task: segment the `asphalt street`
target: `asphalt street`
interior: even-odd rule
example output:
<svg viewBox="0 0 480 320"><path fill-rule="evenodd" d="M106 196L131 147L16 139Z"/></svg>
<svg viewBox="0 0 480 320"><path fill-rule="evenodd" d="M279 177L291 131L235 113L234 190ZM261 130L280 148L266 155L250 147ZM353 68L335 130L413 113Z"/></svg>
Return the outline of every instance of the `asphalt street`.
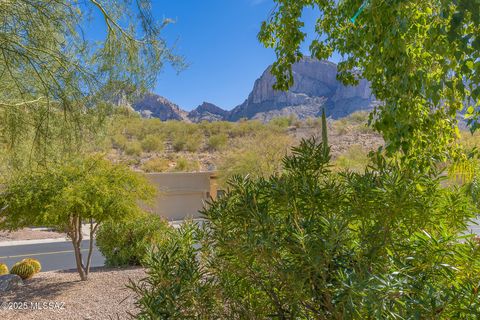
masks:
<svg viewBox="0 0 480 320"><path fill-rule="evenodd" d="M45 243L24 245L8 246L0 247L0 262L7 264L9 268L16 262L26 258L35 258L39 260L42 266L42 271L63 270L76 269L75 256L74 257L73 247L71 242L55 242L51 243ZM103 266L105 259L94 245L94 251L92 255L91 267ZM84 240L82 243L82 255L85 261L88 252L89 240Z"/></svg>

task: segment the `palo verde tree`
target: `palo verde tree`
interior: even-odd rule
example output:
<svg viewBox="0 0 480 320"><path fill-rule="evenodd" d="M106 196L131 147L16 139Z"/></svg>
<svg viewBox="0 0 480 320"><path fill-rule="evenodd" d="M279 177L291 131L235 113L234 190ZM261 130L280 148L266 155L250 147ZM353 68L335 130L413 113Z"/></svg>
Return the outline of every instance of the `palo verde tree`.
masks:
<svg viewBox="0 0 480 320"><path fill-rule="evenodd" d="M431 1L411 0L406 1L394 0L275 0L276 6L268 20L263 23L259 36L264 45L275 49L277 59L272 68L272 72L277 78L276 89L287 89L293 82L291 66L302 57L300 47L306 37L303 27L302 16L306 8L318 11L318 19L315 26L316 38L310 45L312 55L319 59L328 59L334 51L344 57L338 66L340 80L352 84L362 77L370 81L373 93L382 103L371 116L370 120L374 128L384 135L387 151L391 154L400 151L412 160L410 164L429 169L431 162L445 159L455 153L454 142L459 133L456 118L459 111L464 111L472 130L476 129L479 116L480 92L480 0L435 0Z"/></svg>
<svg viewBox="0 0 480 320"><path fill-rule="evenodd" d="M2 229L12 230L33 225L42 225L52 227L67 234L72 242L75 254L77 270L82 280L87 280L93 248L94 235L99 225L108 220L118 220L140 212L138 201L151 199L155 193L155 189L141 176L121 165L117 165L96 156L76 160L69 163L37 172L28 172L6 183L6 187L0 192L0 225ZM86 258L83 259L81 248L83 237L82 228L83 224L89 224L90 234L90 244Z"/></svg>
<svg viewBox="0 0 480 320"><path fill-rule="evenodd" d="M163 64L167 62L179 67L183 66L182 59L174 54L161 36L161 31L171 20L156 21L152 15L150 0L90 0L86 1L66 0L9 0L0 2L0 72L2 80L0 84L0 120L2 127L0 134L0 143L8 150L16 149L19 142L26 141L45 158L44 149L52 145L55 114L60 114L69 131L68 139L73 138L82 142L83 133L78 129L88 108L96 107L99 100L114 98L116 94L128 90L136 92L152 87ZM95 31L106 36L103 41L89 41L87 36L91 18L104 23L103 28Z"/></svg>

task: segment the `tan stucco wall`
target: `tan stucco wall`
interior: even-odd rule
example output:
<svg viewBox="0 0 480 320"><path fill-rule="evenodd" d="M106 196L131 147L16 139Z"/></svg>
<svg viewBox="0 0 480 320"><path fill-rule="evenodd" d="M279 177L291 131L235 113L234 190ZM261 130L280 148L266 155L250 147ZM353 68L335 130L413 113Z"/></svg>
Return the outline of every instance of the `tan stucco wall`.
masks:
<svg viewBox="0 0 480 320"><path fill-rule="evenodd" d="M195 172L193 173L148 173L146 176L152 184L156 186L158 193L153 205L147 206L147 210L154 212L169 220L182 220L186 218L196 218L200 217L199 211L204 207L205 201L211 197L216 197L216 191L215 174L212 172Z"/></svg>

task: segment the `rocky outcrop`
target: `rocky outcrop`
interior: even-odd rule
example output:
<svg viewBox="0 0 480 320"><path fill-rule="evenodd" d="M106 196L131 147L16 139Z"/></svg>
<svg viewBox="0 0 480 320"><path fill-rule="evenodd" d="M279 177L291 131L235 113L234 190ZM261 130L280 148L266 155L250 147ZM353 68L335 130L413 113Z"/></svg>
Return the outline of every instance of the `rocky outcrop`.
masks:
<svg viewBox="0 0 480 320"><path fill-rule="evenodd" d="M337 73L337 65L331 62L317 60L306 56L292 67L294 82L293 86L287 91L277 91L273 89L276 79L270 72L270 68L264 71L260 78L255 81L252 91L244 102L230 111L226 111L211 103L205 102L189 113L182 110L177 105L158 95L148 94L132 105L144 117L155 117L164 120L182 120L194 122L223 120L236 121L243 118L256 119L267 122L274 117L294 115L300 119L319 116L324 107L328 117L341 118L359 110L369 110L378 103L372 95L368 81L362 79L357 86L346 86L336 79Z"/></svg>
<svg viewBox="0 0 480 320"><path fill-rule="evenodd" d="M6 275L1 275L0 278L0 292L5 292L16 289L23 285L23 281L22 280L18 275L14 274L8 274Z"/></svg>
<svg viewBox="0 0 480 320"><path fill-rule="evenodd" d="M171 120L176 120L189 121L187 112L183 110L177 105L173 103L167 99L161 96L154 94L149 93L145 95L140 99L133 103L133 108L138 112L144 117L148 118L153 117L161 119L162 121Z"/></svg>
<svg viewBox="0 0 480 320"><path fill-rule="evenodd" d="M376 102L372 95L368 81L362 79L358 86L346 86L336 79L337 71L336 64L326 61L321 61L307 57L292 66L294 85L287 92L273 90L275 78L270 72L270 67L265 71L260 78L256 80L252 91L244 103L236 107L230 112L229 120L236 121L242 118L260 118L266 121L277 115L293 114L302 119L318 115L325 106L328 117L339 118L359 110L371 109Z"/></svg>
<svg viewBox="0 0 480 320"><path fill-rule="evenodd" d="M204 102L193 110L188 113L188 118L193 122L209 121L207 122L215 121L220 121L226 119L228 115L228 111L224 110L221 108L211 103Z"/></svg>

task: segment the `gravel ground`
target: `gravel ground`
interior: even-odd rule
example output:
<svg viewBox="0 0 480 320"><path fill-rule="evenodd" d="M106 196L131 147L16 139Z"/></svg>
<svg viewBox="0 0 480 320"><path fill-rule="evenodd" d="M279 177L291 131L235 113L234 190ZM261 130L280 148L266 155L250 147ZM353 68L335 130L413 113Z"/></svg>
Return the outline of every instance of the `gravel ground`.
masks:
<svg viewBox="0 0 480 320"><path fill-rule="evenodd" d="M52 231L26 228L16 231L12 232L4 231L0 231L0 241L23 240L43 239L60 238L65 237L65 234Z"/></svg>
<svg viewBox="0 0 480 320"><path fill-rule="evenodd" d="M93 320L102 319L131 319L127 312L135 314L134 300L132 292L125 287L129 280L138 281L146 275L143 268L125 268L121 269L107 268L96 268L91 270L89 278L86 282L81 282L76 271L66 271L42 272L31 279L25 281L25 285L20 289L2 294L0 298L0 320L45 320L60 319L64 320L75 319ZM33 302L40 306L46 305L43 310L32 310L31 303ZM4 310L5 306L18 308L26 306L28 310Z"/></svg>

